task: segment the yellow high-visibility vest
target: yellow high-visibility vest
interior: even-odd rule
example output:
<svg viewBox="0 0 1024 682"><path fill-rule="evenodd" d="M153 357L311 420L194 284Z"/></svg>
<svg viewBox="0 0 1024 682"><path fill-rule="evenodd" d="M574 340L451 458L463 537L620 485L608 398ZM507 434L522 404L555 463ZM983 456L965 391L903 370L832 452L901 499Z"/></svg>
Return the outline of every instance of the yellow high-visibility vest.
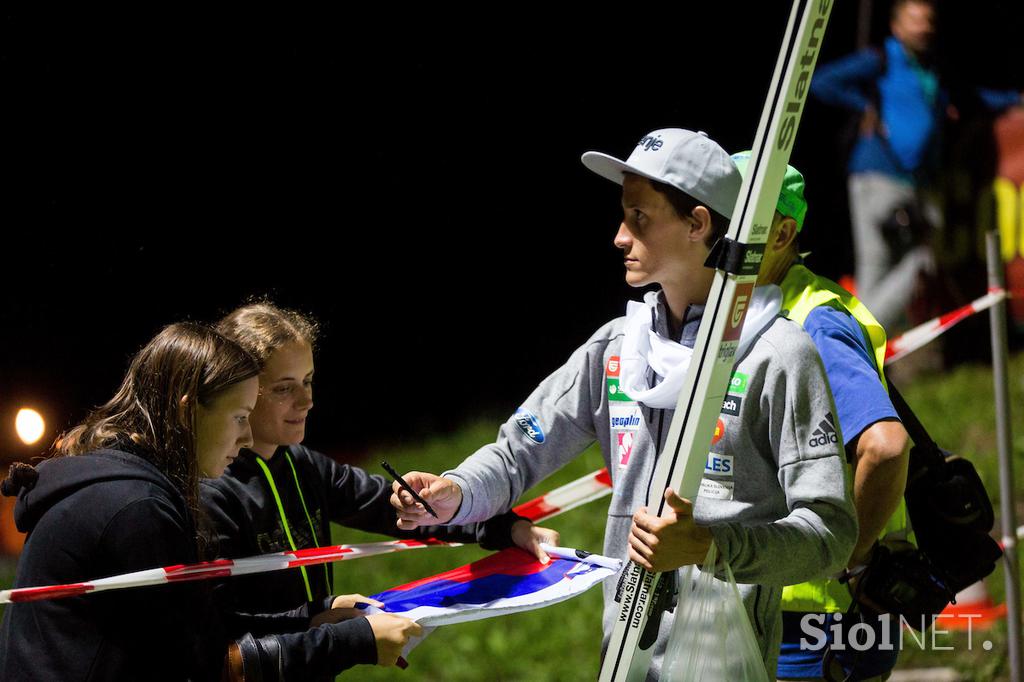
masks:
<svg viewBox="0 0 1024 682"><path fill-rule="evenodd" d="M857 298L833 281L816 275L802 265L792 265L781 284L783 299L782 314L802 326L812 310L824 304L846 310L858 323L873 352L876 368L883 387L887 387L883 370L886 345L886 332L870 312ZM822 579L783 588L782 607L784 611L793 611L823 613L846 612L852 600L846 585L834 579ZM899 506L887 523L880 536L911 540L905 502L901 498Z"/></svg>

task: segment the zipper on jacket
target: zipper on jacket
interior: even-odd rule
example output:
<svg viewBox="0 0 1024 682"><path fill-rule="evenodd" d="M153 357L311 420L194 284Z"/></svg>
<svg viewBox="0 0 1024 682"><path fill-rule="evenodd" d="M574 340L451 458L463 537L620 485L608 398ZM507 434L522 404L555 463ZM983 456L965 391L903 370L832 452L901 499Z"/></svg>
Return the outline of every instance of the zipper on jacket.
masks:
<svg viewBox="0 0 1024 682"><path fill-rule="evenodd" d="M755 630L759 638L763 638L764 634L764 629L761 620L759 606L761 596L762 586L758 584L755 589L755 596L753 608L754 622Z"/></svg>
<svg viewBox="0 0 1024 682"><path fill-rule="evenodd" d="M664 418L664 409L657 409L659 420L657 432L657 436L655 440L654 457L654 463L648 483L646 494L646 499L651 500L651 486L653 483L654 474L662 447L662 437ZM652 407L652 418L654 411Z"/></svg>

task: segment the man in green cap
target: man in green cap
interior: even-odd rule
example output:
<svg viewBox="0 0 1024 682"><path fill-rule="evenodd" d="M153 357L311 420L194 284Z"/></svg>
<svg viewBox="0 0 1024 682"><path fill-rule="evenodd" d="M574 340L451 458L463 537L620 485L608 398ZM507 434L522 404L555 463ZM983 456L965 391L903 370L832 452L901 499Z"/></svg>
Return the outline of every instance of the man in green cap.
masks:
<svg viewBox="0 0 1024 682"><path fill-rule="evenodd" d="M791 166L787 166L764 256L758 284L779 284L783 296L782 313L805 328L820 353L834 397L841 436L853 470L854 498L859 524L859 537L847 569L852 572L869 561L876 539L907 540L906 512L902 502L908 468L907 435L887 394L883 368L886 338L883 328L862 303L835 282L816 275L804 266L797 243L807 212L803 175ZM783 592L783 636L777 673L778 679L842 679L852 672L851 680L884 679L896 663L897 648L880 649L881 641L897 642L898 619L846 615L852 601L848 587L834 578L786 587ZM874 646L862 651L835 648L829 656L834 623L841 624L844 644L849 642L848 629L862 620L875 630ZM744 174L750 152L741 152L731 157ZM820 437L835 438L834 426L821 422ZM892 629L883 639L882 628ZM827 657L829 670L822 670Z"/></svg>

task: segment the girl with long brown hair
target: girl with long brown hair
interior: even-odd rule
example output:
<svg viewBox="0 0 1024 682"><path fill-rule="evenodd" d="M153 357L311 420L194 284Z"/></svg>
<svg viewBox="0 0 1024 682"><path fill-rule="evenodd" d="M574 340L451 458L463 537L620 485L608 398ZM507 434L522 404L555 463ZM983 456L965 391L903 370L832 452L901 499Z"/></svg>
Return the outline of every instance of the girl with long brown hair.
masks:
<svg viewBox="0 0 1024 682"><path fill-rule="evenodd" d="M136 354L116 395L57 441L55 456L35 466L17 465L3 485L4 495L19 495L15 513L18 529L28 534L18 566L15 586L62 584L162 566L196 562L207 547L197 521L199 476L217 477L252 441L249 419L259 391L257 362L248 352L213 329L190 323L169 325ZM335 672L356 663L346 642L350 634L372 641L371 618L383 628L400 621L405 633L419 630L412 622L387 614L310 629L309 608L282 615L249 617L215 606L206 585L186 583L8 605L0 629L0 679L218 679L231 640L248 631L282 633L294 655L283 667L296 678Z"/></svg>

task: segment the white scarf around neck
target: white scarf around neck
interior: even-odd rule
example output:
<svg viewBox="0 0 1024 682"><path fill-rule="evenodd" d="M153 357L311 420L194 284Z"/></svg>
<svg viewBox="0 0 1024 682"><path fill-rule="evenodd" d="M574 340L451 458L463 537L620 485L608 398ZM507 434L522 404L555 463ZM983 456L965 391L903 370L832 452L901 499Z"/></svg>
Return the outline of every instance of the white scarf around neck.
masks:
<svg viewBox="0 0 1024 682"><path fill-rule="evenodd" d="M620 354L621 376L621 387L630 398L651 408L675 409L694 350L660 335L651 326L658 306L658 292L647 292L642 302L631 301L627 303L625 334ZM778 285L764 285L754 288L744 321L736 355L738 361L759 335L781 311L782 293ZM664 379L652 388L647 386L648 367Z"/></svg>

